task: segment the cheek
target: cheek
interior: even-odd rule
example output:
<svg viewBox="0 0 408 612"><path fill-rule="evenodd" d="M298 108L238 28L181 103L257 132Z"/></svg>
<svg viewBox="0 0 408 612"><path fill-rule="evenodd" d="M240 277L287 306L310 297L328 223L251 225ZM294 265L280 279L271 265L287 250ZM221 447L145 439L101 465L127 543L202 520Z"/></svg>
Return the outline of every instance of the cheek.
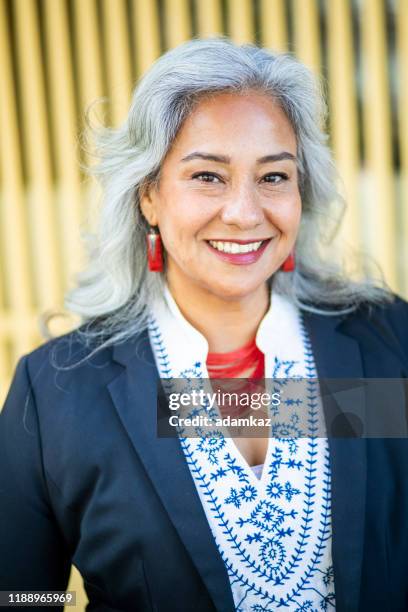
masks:
<svg viewBox="0 0 408 612"><path fill-rule="evenodd" d="M280 208L272 208L270 212L270 220L282 233L289 234L296 232L300 224L302 208L300 198L294 198L281 203Z"/></svg>
<svg viewBox="0 0 408 612"><path fill-rule="evenodd" d="M302 211L302 203L300 199L301 198L299 198L294 208L292 217L291 218L292 225L295 230L297 230L299 226L301 221Z"/></svg>
<svg viewBox="0 0 408 612"><path fill-rule="evenodd" d="M206 228L213 218L215 214L213 208L193 195L178 193L175 191L171 196L161 203L159 213L159 224L162 229L168 236L178 240L186 240L193 237Z"/></svg>
<svg viewBox="0 0 408 612"><path fill-rule="evenodd" d="M202 215L198 214L192 206L185 208L176 203L174 206L169 205L160 215L159 224L164 247L168 251L177 259L189 259L201 243L200 234L207 225L207 219Z"/></svg>

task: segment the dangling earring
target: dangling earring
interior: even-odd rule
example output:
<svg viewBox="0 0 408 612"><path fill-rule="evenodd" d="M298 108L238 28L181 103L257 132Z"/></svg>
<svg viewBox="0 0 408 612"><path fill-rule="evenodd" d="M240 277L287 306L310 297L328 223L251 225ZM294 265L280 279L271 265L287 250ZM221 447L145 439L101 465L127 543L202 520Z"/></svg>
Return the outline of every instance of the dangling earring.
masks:
<svg viewBox="0 0 408 612"><path fill-rule="evenodd" d="M295 270L295 259L294 248L281 266L280 270L283 272L291 272Z"/></svg>
<svg viewBox="0 0 408 612"><path fill-rule="evenodd" d="M163 271L163 263L162 242L160 234L158 228L154 226L150 226L148 233L146 234L147 254L148 264L149 270L155 272L159 272Z"/></svg>

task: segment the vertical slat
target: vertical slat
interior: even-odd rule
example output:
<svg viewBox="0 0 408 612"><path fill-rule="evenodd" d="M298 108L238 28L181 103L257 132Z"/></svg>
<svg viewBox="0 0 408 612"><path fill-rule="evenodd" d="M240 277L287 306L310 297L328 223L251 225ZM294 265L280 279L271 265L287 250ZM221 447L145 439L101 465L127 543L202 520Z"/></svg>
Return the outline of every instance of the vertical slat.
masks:
<svg viewBox="0 0 408 612"><path fill-rule="evenodd" d="M361 19L364 75L363 121L366 151L366 160L368 188L365 212L366 218L370 220L365 226L369 232L366 237L371 252L380 263L384 271L386 279L395 290L397 285L395 239L395 198L391 149L391 119L389 101L389 90L387 78L387 57L384 4L381 0L365 0L362 5Z"/></svg>
<svg viewBox="0 0 408 612"><path fill-rule="evenodd" d="M352 18L350 2L343 0L331 0L327 6L328 12L327 17L329 84L329 97L332 146L339 171L344 182L347 210L344 220L342 231L343 240L356 247L361 246L359 222L358 173L359 162L358 139L357 103L355 87L355 73L354 54L352 34Z"/></svg>
<svg viewBox="0 0 408 612"><path fill-rule="evenodd" d="M30 276L27 223L24 196L20 146L16 110L17 106L12 73L10 33L7 22L4 1L0 2L0 73L2 77L2 85L0 89L0 112L1 155L0 162L2 181L2 197L0 209L0 238L2 245L1 251L5 258L3 265L10 312L5 312L4 293L0 302L0 317L10 319L11 313L15 323L10 331L13 350L13 364L7 364L6 354L4 346L5 337L0 337L0 380L4 383L7 369L13 366L21 354L33 347L33 334L28 331L24 321L30 321L32 314L32 303L30 291Z"/></svg>
<svg viewBox="0 0 408 612"><path fill-rule="evenodd" d="M111 116L113 124L117 125L124 120L129 108L132 85L130 58L130 48L127 24L128 18L126 11L126 3L122 0L103 0L104 30L109 92L109 99L111 106Z"/></svg>
<svg viewBox="0 0 408 612"><path fill-rule="evenodd" d="M222 34L222 17L220 0L196 0L195 4L196 6L198 35L201 37L205 37L209 36Z"/></svg>
<svg viewBox="0 0 408 612"><path fill-rule="evenodd" d="M316 73L320 73L321 60L320 55L319 18L318 5L316 0L292 0L293 27L294 29L294 45L296 55Z"/></svg>
<svg viewBox="0 0 408 612"><path fill-rule="evenodd" d="M75 25L75 42L77 54L77 62L79 78L80 106L83 113L88 107L88 106L103 95L102 59L101 54L100 35L99 35L95 0L73 0L73 10Z"/></svg>
<svg viewBox="0 0 408 612"><path fill-rule="evenodd" d="M187 0L165 0L164 5L164 25L166 45L168 49L175 47L191 37L191 17Z"/></svg>
<svg viewBox="0 0 408 612"><path fill-rule="evenodd" d="M15 0L12 6L15 10L17 34L18 71L20 79L22 112L23 111L24 144L27 156L27 164L29 176L29 222L32 234L34 277L38 299L38 308L44 310L59 305L62 291L59 257L57 243L52 178L48 140L48 129L42 60L40 52L40 46L38 16L36 12L36 3L31 0Z"/></svg>
<svg viewBox="0 0 408 612"><path fill-rule="evenodd" d="M90 117L93 124L96 116L100 122L106 110L106 104L101 105L97 103L104 96L103 73L103 60L101 44L101 33L98 27L98 20L96 0L73 0L74 27L79 88L80 114L79 118L81 127L85 124L85 114L92 108ZM97 192L95 181L88 179L82 186L84 203L81 215L84 222L90 223L91 227L95 225L95 221L90 219L91 206L98 201L99 192ZM82 153L84 161L88 166L92 166L96 161L92 153L88 154L91 143L86 141L85 149Z"/></svg>
<svg viewBox="0 0 408 612"><path fill-rule="evenodd" d="M49 59L52 121L56 159L60 233L62 241L62 247L64 267L64 286L67 287L73 280L74 274L79 271L82 261L82 253L80 245L81 201L82 196L80 186L80 180L77 156L77 130L78 122L76 117L74 87L70 49L67 14L65 0L44 0L47 47L47 55Z"/></svg>
<svg viewBox="0 0 408 612"><path fill-rule="evenodd" d="M6 319L7 315L5 295L3 280L2 268L0 266L0 412L3 405L9 384L11 370L8 356L6 348L6 345L8 338L6 327ZM3 6L1 4L0 22L4 20ZM0 164L2 164L2 157L4 153L4 149L0 146ZM0 190L0 208L5 204ZM0 96L0 104L2 104L2 100ZM5 0L1 0L2 3Z"/></svg>
<svg viewBox="0 0 408 612"><path fill-rule="evenodd" d="M287 51L288 47L288 35L286 19L285 6L286 0L261 0L260 7L261 37L262 45L267 47L275 51L280 52Z"/></svg>
<svg viewBox="0 0 408 612"><path fill-rule="evenodd" d="M408 106L408 4L407 0L398 0L396 13L397 21L397 48L398 56L397 60L399 93L398 104L399 136L399 145L401 165L401 179L402 221L402 250L400 255L402 264L404 294L408 296L408 116L407 112Z"/></svg>
<svg viewBox="0 0 408 612"><path fill-rule="evenodd" d="M228 0L227 6L228 14L228 22L230 36L236 43L241 44L254 41L253 7L253 3L249 0Z"/></svg>
<svg viewBox="0 0 408 612"><path fill-rule="evenodd" d="M159 18L156 1L133 0L133 27L135 39L135 49L137 69L138 76L143 74L160 54Z"/></svg>
<svg viewBox="0 0 408 612"><path fill-rule="evenodd" d="M6 344L8 337L6 329L6 319L7 315L2 276L0 268L0 410L3 405L9 384L11 369L6 348ZM2 201L0 197L0 206L2 206ZM2 152L0 149L0 158Z"/></svg>

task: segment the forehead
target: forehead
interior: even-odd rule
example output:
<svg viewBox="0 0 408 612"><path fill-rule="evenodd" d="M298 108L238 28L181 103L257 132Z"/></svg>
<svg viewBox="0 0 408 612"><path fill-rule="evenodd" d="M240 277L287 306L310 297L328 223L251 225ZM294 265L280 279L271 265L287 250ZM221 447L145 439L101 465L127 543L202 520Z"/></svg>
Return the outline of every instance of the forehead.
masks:
<svg viewBox="0 0 408 612"><path fill-rule="evenodd" d="M246 151L250 152L256 149L258 153L271 154L283 147L296 155L296 136L289 120L277 101L265 94L251 91L243 93L221 93L199 101L191 113L184 122L172 146L172 153L185 153L188 149L197 150L215 148L220 152L237 155Z"/></svg>

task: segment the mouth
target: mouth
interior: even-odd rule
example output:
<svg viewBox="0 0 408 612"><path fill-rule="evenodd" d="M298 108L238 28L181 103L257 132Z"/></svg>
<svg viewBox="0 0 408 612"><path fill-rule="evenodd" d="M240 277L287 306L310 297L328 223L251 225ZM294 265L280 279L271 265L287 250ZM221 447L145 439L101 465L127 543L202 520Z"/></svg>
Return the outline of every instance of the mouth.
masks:
<svg viewBox="0 0 408 612"><path fill-rule="evenodd" d="M209 240L208 242L212 247L221 252L234 254L241 253L246 253L256 251L260 248L265 240L253 241L227 241Z"/></svg>
<svg viewBox="0 0 408 612"><path fill-rule="evenodd" d="M273 238L266 238L268 239L254 240L236 240L232 241L220 240L208 240L206 241L214 254L218 255L221 259L230 263L241 265L252 263L258 260L269 243Z"/></svg>

